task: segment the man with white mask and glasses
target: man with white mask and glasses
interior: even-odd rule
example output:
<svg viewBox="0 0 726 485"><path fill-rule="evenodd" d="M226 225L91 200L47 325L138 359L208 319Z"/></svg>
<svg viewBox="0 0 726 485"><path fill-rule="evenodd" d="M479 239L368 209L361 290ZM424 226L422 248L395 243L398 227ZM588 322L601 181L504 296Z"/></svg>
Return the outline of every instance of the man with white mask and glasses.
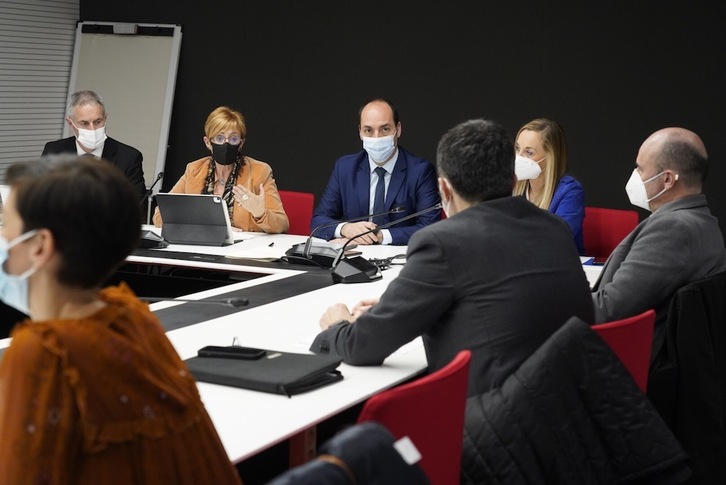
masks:
<svg viewBox="0 0 726 485"><path fill-rule="evenodd" d="M356 239L358 235L384 224L436 205L440 200L437 189L436 176L433 165L427 161L410 153L398 144L402 129L397 110L391 101L383 99L374 99L364 105L359 112L359 135L364 149L359 152L341 157L336 161L332 174L311 222L313 228L321 227L314 235L327 240L336 239L354 239L357 244L383 244L406 245L414 231L440 220L441 211L430 211L392 227L364 235ZM398 207L405 208L400 213L383 215L369 220L365 216L389 211ZM352 222L342 222L354 218L363 218Z"/></svg>
<svg viewBox="0 0 726 485"><path fill-rule="evenodd" d="M592 294L597 324L635 315L652 308L657 313L653 345L654 352L660 348L665 336L665 323L671 298L678 289L689 283L726 271L726 252L718 221L711 213L702 188L708 169L707 152L701 139L688 129L670 127L654 132L641 146L636 159L635 168L625 188L631 204L654 213L643 221L621 242L608 259L598 280L594 285Z"/></svg>
<svg viewBox="0 0 726 485"><path fill-rule="evenodd" d="M106 131L107 114L103 103L99 95L92 91L85 90L73 93L70 97L65 121L73 132L74 136L47 143L44 148L42 155L69 153L81 156L90 155L107 160L121 170L132 184L136 193L142 198L145 193L145 184L143 172L143 158L140 151L132 147L107 136Z"/></svg>

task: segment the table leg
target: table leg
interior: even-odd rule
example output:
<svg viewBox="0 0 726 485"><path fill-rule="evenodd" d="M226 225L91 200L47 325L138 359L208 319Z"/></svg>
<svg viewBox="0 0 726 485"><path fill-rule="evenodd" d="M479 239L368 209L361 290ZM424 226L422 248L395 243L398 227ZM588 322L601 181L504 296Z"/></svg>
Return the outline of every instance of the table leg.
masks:
<svg viewBox="0 0 726 485"><path fill-rule="evenodd" d="M313 426L293 436L289 440L289 464L291 468L307 462L315 458L316 454L316 426Z"/></svg>

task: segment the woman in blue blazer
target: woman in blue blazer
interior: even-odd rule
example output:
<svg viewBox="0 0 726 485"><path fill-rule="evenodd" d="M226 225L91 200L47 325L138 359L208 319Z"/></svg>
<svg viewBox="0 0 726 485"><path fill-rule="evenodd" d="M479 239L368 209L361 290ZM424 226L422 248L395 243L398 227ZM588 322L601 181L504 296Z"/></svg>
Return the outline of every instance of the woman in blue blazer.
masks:
<svg viewBox="0 0 726 485"><path fill-rule="evenodd" d="M562 218L569 226L573 234L574 241L580 254L584 253L583 232L582 228L585 204L583 187L576 179L566 173L567 163L567 149L565 135L560 125L555 121L545 118L538 118L522 126L516 135L515 152L516 156L515 169L518 180L515 186L514 195L522 195L540 208L548 210Z"/></svg>

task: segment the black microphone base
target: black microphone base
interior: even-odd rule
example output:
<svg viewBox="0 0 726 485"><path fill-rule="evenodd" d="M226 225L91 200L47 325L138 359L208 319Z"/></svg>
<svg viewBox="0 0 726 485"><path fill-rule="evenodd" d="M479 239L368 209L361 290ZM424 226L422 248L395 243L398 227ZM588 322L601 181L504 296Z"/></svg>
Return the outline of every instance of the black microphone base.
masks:
<svg viewBox="0 0 726 485"><path fill-rule="evenodd" d="M356 257L348 259L342 259L337 266L331 273L333 281L337 283L360 283L376 281L382 278L382 274L378 266L361 257Z"/></svg>
<svg viewBox="0 0 726 485"><path fill-rule="evenodd" d="M331 268L338 252L331 247L312 246L309 251L307 259L304 255L304 251L305 243L301 243L292 246L289 250L286 251L287 260L291 263L316 266L326 268Z"/></svg>
<svg viewBox="0 0 726 485"><path fill-rule="evenodd" d="M144 230L146 231L142 231L139 243L139 248L154 249L159 249L167 247L170 244L160 236L152 231Z"/></svg>

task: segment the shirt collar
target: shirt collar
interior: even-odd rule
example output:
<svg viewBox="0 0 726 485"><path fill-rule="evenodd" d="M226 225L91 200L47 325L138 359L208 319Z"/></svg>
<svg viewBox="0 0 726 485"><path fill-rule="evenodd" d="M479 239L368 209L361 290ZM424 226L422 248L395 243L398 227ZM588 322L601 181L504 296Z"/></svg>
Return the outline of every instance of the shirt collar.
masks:
<svg viewBox="0 0 726 485"><path fill-rule="evenodd" d="M107 140L104 140L104 141L100 146L89 153L88 154L93 155L96 157L101 158L102 156L103 150L105 146L105 141ZM77 139L74 138L78 156L82 156L87 154L83 149L78 142Z"/></svg>
<svg viewBox="0 0 726 485"><path fill-rule="evenodd" d="M391 174L393 171L400 153L397 146L395 153L391 159L382 165L378 165L372 160L368 157L370 173L375 175L375 169L380 166L385 169L388 174Z"/></svg>

